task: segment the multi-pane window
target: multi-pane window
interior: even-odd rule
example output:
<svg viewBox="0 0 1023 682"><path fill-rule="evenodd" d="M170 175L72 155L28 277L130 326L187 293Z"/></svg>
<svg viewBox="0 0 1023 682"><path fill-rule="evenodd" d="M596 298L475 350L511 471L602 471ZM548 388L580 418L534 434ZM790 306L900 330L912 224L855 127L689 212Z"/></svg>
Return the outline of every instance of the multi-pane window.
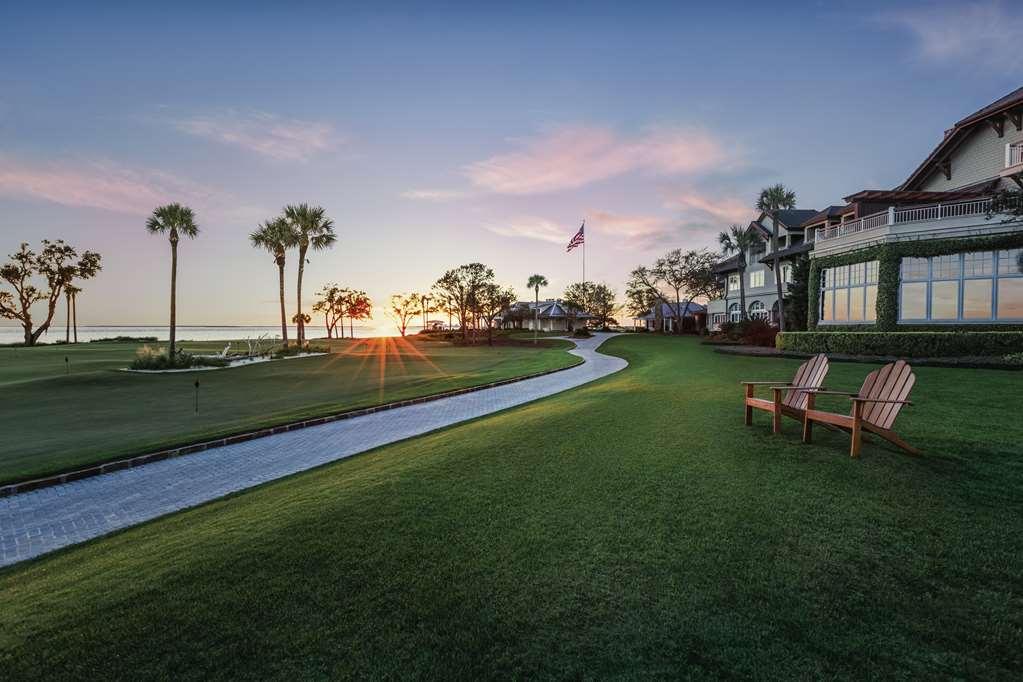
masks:
<svg viewBox="0 0 1023 682"><path fill-rule="evenodd" d="M740 288L740 275L730 275L728 278L728 291L738 291Z"/></svg>
<svg viewBox="0 0 1023 682"><path fill-rule="evenodd" d="M900 292L899 319L903 322L939 322L1014 321L1023 320L1023 249L1011 249L996 252L990 251L947 255L928 258L906 258L902 259Z"/></svg>
<svg viewBox="0 0 1023 682"><path fill-rule="evenodd" d="M788 284L792 283L792 267L788 264L784 264L781 266L782 278L783 283Z"/></svg>
<svg viewBox="0 0 1023 682"><path fill-rule="evenodd" d="M847 324L873 323L876 319L878 261L869 262L824 269L821 282L821 301L820 321L824 323Z"/></svg>
<svg viewBox="0 0 1023 682"><path fill-rule="evenodd" d="M728 313L729 317L729 321L734 323L741 321L742 317L742 309L739 303L734 303L729 306Z"/></svg>
<svg viewBox="0 0 1023 682"><path fill-rule="evenodd" d="M752 288L756 288L763 287L765 283L764 272L762 269L757 271L751 271L749 274L749 286Z"/></svg>
<svg viewBox="0 0 1023 682"><path fill-rule="evenodd" d="M753 320L762 320L766 321L768 318L768 312L763 302L759 301L755 301L749 305L749 318Z"/></svg>

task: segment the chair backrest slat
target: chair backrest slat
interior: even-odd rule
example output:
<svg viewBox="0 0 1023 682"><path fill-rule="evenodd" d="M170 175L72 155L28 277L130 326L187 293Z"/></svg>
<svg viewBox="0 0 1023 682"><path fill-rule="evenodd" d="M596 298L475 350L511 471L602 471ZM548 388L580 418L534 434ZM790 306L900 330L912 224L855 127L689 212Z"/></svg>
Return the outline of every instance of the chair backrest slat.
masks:
<svg viewBox="0 0 1023 682"><path fill-rule="evenodd" d="M859 393L859 397L896 401L906 400L915 382L915 377L910 366L905 362L900 360L868 374ZM880 428L889 429L899 414L903 405L891 402L865 403L861 412L864 420Z"/></svg>
<svg viewBox="0 0 1023 682"><path fill-rule="evenodd" d="M809 388L820 388L828 371L828 358L823 354L818 354L801 365L797 371L792 383L796 386L801 386ZM783 400L783 404L789 407L800 410L805 410L808 402L808 392L803 390L788 391Z"/></svg>

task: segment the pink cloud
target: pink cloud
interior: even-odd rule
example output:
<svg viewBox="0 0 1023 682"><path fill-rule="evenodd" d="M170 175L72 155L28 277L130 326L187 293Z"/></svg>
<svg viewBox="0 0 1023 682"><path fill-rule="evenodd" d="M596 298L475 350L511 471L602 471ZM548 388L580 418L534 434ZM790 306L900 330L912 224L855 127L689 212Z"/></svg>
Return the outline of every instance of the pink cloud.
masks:
<svg viewBox="0 0 1023 682"><path fill-rule="evenodd" d="M175 127L186 133L240 148L279 160L305 161L314 155L331 149L340 141L330 123L283 118L264 112L254 112L242 113L234 111L227 111L218 114L194 117L175 122Z"/></svg>
<svg viewBox="0 0 1023 682"><path fill-rule="evenodd" d="M746 223L754 218L754 211L748 203L733 197L717 197L705 195L692 190L685 190L670 196L665 203L665 207L681 213L684 221L702 220L709 219L723 223Z"/></svg>
<svg viewBox="0 0 1023 682"><path fill-rule="evenodd" d="M734 156L711 134L698 130L677 128L653 128L638 136L623 137L606 128L594 127L572 127L560 129L532 140L524 141L522 150L493 156L465 167L465 173L473 184L503 194L525 195L575 188L631 172L640 172L663 175L678 175L691 174L731 164Z"/></svg>
<svg viewBox="0 0 1023 682"><path fill-rule="evenodd" d="M130 169L106 161L80 162L31 163L0 156L0 194L17 198L34 198L69 206L79 206L126 213L146 214L155 206L172 201L193 202L205 200L210 194L193 184L159 171Z"/></svg>
<svg viewBox="0 0 1023 682"><path fill-rule="evenodd" d="M537 240L566 245L574 233L572 229L560 224L543 219L535 218L521 218L506 222L489 224L484 226L488 231L502 236Z"/></svg>

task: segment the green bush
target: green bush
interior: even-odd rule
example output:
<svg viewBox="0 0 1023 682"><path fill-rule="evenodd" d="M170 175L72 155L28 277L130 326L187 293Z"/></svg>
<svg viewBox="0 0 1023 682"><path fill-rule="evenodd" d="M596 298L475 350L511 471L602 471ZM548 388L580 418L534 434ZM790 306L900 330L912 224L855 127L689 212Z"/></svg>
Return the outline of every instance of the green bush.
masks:
<svg viewBox="0 0 1023 682"><path fill-rule="evenodd" d="M138 337L128 336L114 336L94 339L90 340L90 343L125 343L129 342L148 343L156 343L159 339L155 336L142 336Z"/></svg>
<svg viewBox="0 0 1023 682"><path fill-rule="evenodd" d="M189 353L177 352L172 359L161 349L144 346L136 352L136 356L129 368L135 370L145 370L156 371L176 369L187 369L193 366L194 358Z"/></svg>
<svg viewBox="0 0 1023 682"><path fill-rule="evenodd" d="M831 331L827 332L785 332L778 335L775 345L781 350L809 353L831 353L909 357L948 357L1006 355L1023 351L1023 331L988 331L970 332L948 331L906 332L851 332Z"/></svg>
<svg viewBox="0 0 1023 682"><path fill-rule="evenodd" d="M585 329L577 329L572 333L572 337L577 338L589 338L594 335Z"/></svg>

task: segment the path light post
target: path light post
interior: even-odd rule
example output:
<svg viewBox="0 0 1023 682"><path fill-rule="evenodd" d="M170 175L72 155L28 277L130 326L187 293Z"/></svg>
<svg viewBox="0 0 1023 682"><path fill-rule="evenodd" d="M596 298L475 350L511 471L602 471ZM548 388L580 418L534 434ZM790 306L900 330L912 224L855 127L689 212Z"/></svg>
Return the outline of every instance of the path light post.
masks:
<svg viewBox="0 0 1023 682"><path fill-rule="evenodd" d="M65 374L68 375L70 374L70 364L69 357L65 356L64 360L65 362Z"/></svg>
<svg viewBox="0 0 1023 682"><path fill-rule="evenodd" d="M197 379L194 383L195 394L194 395L194 409L196 416L199 412L199 391L200 383Z"/></svg>

